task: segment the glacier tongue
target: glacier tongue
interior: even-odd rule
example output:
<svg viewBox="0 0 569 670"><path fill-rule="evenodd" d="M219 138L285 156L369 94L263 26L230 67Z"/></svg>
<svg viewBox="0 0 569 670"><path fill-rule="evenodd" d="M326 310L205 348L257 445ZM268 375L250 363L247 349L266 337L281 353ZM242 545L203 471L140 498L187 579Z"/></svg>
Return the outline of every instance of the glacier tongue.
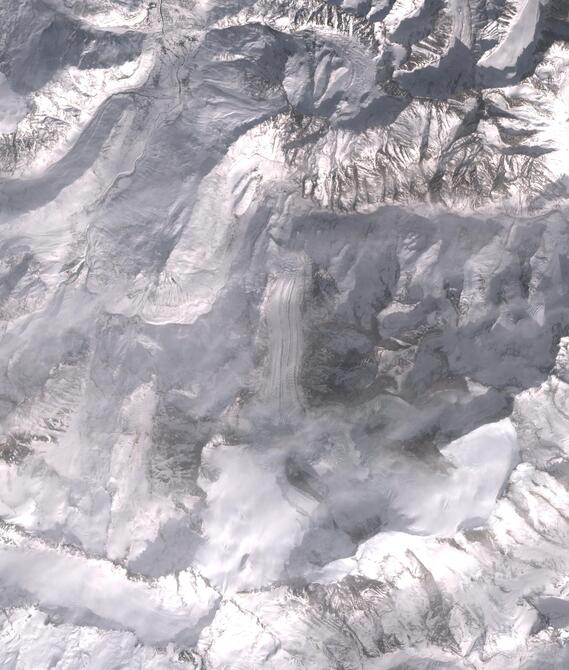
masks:
<svg viewBox="0 0 569 670"><path fill-rule="evenodd" d="M569 116L569 4L559 0L5 0L0 6L0 665L13 670L125 669L267 670L552 669L569 668Z"/></svg>

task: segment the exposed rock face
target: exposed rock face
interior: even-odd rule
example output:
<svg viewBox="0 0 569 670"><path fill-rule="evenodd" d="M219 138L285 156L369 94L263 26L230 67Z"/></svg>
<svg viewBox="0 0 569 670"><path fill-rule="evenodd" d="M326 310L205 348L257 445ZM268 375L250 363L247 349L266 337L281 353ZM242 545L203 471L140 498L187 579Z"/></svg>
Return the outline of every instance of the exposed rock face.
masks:
<svg viewBox="0 0 569 670"><path fill-rule="evenodd" d="M569 4L563 0L157 0L4 0L0 5L0 597L0 665L15 669L138 668L365 670L471 668L542 670L569 668L569 193Z"/></svg>

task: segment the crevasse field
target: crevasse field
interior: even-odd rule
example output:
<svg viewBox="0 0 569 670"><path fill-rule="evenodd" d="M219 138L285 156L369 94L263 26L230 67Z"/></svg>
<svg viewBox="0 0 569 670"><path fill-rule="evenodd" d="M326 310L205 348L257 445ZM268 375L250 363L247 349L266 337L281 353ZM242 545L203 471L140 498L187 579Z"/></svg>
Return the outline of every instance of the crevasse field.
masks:
<svg viewBox="0 0 569 670"><path fill-rule="evenodd" d="M569 666L569 1L559 0L0 0L0 669L7 670L567 670Z"/></svg>

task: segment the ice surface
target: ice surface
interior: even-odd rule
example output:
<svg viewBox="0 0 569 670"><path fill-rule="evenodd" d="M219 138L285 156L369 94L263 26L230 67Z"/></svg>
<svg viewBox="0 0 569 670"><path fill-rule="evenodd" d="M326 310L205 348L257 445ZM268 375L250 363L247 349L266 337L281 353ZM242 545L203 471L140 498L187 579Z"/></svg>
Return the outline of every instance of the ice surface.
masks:
<svg viewBox="0 0 569 670"><path fill-rule="evenodd" d="M11 670L141 669L268 670L551 669L569 668L569 176L569 4L559 0L5 0L0 6L0 663Z"/></svg>

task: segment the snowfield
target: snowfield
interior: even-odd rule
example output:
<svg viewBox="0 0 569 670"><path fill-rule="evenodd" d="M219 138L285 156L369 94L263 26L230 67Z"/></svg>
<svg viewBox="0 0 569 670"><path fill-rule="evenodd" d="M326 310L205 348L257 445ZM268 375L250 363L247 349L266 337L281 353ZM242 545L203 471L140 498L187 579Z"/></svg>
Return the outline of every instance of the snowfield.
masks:
<svg viewBox="0 0 569 670"><path fill-rule="evenodd" d="M566 670L569 655L569 2L551 0L3 0L0 7L0 667L7 670L174 670Z"/></svg>

